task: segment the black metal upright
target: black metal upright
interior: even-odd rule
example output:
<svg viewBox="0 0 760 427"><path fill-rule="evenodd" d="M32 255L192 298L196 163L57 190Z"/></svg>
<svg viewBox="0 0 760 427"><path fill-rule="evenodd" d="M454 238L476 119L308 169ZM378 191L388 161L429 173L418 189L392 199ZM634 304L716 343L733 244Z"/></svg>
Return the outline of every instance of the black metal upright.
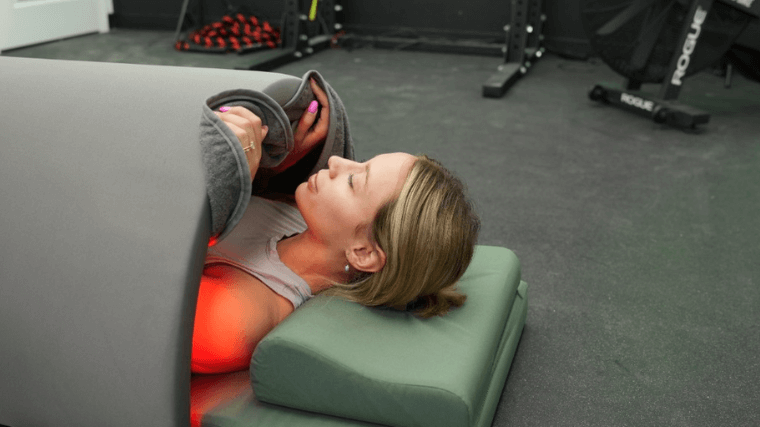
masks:
<svg viewBox="0 0 760 427"><path fill-rule="evenodd" d="M544 49L541 45L543 38L541 31L546 17L541 11L542 0L511 0L511 18L510 23L504 27L506 34L506 42L503 49L504 55L504 63L499 66L497 72L491 76L483 86L483 96L497 98L502 97L510 87L526 73L530 68L544 53Z"/></svg>
<svg viewBox="0 0 760 427"><path fill-rule="evenodd" d="M337 19L337 14L342 11L342 7L337 0L305 0L285 0L285 18L283 22L281 46L278 53L263 61L258 62L244 69L251 70L269 71L320 51L330 46L333 36L343 27ZM313 9L316 13L312 14Z"/></svg>
<svg viewBox="0 0 760 427"><path fill-rule="evenodd" d="M695 128L699 125L709 123L710 114L699 109L677 102L683 81L686 77L689 68L691 56L698 44L702 26L710 11L714 0L690 0L689 11L685 16L676 49L670 62L669 68L660 88L659 96L654 96L640 91L642 82L631 78L626 79L622 89L613 85L605 84L596 84L589 93L589 97L593 100L608 103L635 113L649 117L658 123L685 128ZM648 47L645 51L639 52L641 66L645 65L653 45Z"/></svg>
<svg viewBox="0 0 760 427"><path fill-rule="evenodd" d="M671 6L677 3L688 11L669 25L679 25L679 35L671 57L666 59L669 67L662 80L658 96L640 91L642 82L633 78L627 78L622 88L612 84L596 84L588 94L592 100L604 102L650 118L656 122L677 127L695 129L699 125L709 123L710 114L702 110L677 102L685 78L699 70L691 61L697 46L704 45L714 49L717 42L724 43L739 34L749 20L760 16L760 1L752 0L718 0L718 2L746 13L745 17L735 22L720 21L721 12L725 16L725 8L713 7L716 0L670 0L665 6ZM643 25L635 39L636 47L627 65L631 76L645 69L664 29L665 19L655 16L655 19L643 22L651 25ZM614 18L595 30L595 36L607 36L616 31L636 14L643 12L657 3L652 0L642 0L631 4ZM719 33L725 40L716 39L714 28L712 39L702 38L703 29L707 35L712 27L717 22L731 30L730 24L735 24L733 31ZM661 83L659 79L650 78L647 82ZM726 77L726 87L730 82L730 72ZM717 14L718 18L714 18L712 14ZM625 75L624 71L617 70Z"/></svg>
<svg viewBox="0 0 760 427"><path fill-rule="evenodd" d="M693 52L697 45L702 26L713 4L713 0L695 0L691 6L688 14L686 15L685 22L691 24L683 26L679 40L677 44L678 48L671 61L668 73L667 73L660 90L660 98L664 100L674 100L678 98L682 84L683 79L689 66L690 59Z"/></svg>

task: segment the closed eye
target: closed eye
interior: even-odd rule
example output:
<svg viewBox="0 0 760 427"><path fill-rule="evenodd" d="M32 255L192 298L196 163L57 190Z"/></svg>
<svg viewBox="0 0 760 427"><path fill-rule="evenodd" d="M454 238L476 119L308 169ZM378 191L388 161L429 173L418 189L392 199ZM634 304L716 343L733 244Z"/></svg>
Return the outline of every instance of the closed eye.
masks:
<svg viewBox="0 0 760 427"><path fill-rule="evenodd" d="M354 174L349 174L348 178L348 182L349 186L353 189L354 188L353 184L353 180ZM358 163L365 163L367 160L368 159L363 159Z"/></svg>

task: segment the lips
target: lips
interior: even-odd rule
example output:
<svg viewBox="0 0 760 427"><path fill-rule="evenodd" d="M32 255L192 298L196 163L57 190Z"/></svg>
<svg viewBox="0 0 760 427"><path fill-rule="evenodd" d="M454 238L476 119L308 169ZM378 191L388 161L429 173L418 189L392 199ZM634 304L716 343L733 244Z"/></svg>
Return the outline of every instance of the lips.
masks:
<svg viewBox="0 0 760 427"><path fill-rule="evenodd" d="M315 191L313 192L317 192L317 174L313 174L309 179L309 183L312 188Z"/></svg>

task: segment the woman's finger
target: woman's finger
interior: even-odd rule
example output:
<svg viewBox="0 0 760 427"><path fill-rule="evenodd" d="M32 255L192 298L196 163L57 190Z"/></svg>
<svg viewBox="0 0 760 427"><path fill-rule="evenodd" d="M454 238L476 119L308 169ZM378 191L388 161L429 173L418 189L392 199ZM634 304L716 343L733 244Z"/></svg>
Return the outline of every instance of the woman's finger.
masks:
<svg viewBox="0 0 760 427"><path fill-rule="evenodd" d="M233 132L238 139L244 150L249 148L260 156L262 143L267 133L268 129L266 126L262 126L260 118L255 115L245 108L239 107L243 110L247 111L249 114L239 110L235 111L230 110L227 112L215 112L220 118Z"/></svg>
<svg viewBox="0 0 760 427"><path fill-rule="evenodd" d="M313 92L320 104L324 107L328 106L328 98L326 94L316 82L312 77L310 80L310 84Z"/></svg>
<svg viewBox="0 0 760 427"><path fill-rule="evenodd" d="M302 115L297 126L296 131L294 138L297 141L302 141L305 137L309 130L315 122L319 105L318 101L314 100L310 104L306 111Z"/></svg>
<svg viewBox="0 0 760 427"><path fill-rule="evenodd" d="M262 153L260 138L258 143L257 143L253 125L250 120L233 115L226 115L223 113L217 113L226 125L234 134L243 148L251 177L254 177L259 167ZM243 127L237 125L235 122L241 123L240 120L242 120ZM259 126L259 132L263 131Z"/></svg>
<svg viewBox="0 0 760 427"><path fill-rule="evenodd" d="M260 151L262 143L268 133L268 127L262 123L261 118L246 108L242 107L234 107L230 112L246 119L251 126L255 137L254 139L256 143L256 149Z"/></svg>
<svg viewBox="0 0 760 427"><path fill-rule="evenodd" d="M318 122L314 126L308 134L306 138L308 141L309 146L315 145L326 138L327 136L329 125L329 107L323 106Z"/></svg>
<svg viewBox="0 0 760 427"><path fill-rule="evenodd" d="M256 145L254 139L254 135L252 129L246 130L247 122L228 117L223 119L225 124L233 133L237 138L243 148L254 147L255 149Z"/></svg>
<svg viewBox="0 0 760 427"><path fill-rule="evenodd" d="M235 115L243 118L249 120L252 124L261 126L261 119L252 112L245 107L237 106L232 107L226 107L226 111L224 111L226 114ZM225 106L219 109L221 111Z"/></svg>
<svg viewBox="0 0 760 427"><path fill-rule="evenodd" d="M225 113L215 112L220 118L223 122L228 123L232 123L239 127L245 129L243 128L250 127L251 129L256 125L248 119L236 114L230 113Z"/></svg>
<svg viewBox="0 0 760 427"><path fill-rule="evenodd" d="M330 111L328 98L326 94L319 86L313 78L310 81L312 89L319 102L322 107L319 120L311 133L315 141L312 141L312 145L323 139L327 136L327 132L329 125L329 111Z"/></svg>

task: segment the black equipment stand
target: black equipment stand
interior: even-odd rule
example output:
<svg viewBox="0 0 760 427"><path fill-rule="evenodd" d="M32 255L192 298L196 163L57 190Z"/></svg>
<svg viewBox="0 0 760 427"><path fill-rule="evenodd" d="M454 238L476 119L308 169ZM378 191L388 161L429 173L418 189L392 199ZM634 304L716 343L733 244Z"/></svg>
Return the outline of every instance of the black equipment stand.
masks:
<svg viewBox="0 0 760 427"><path fill-rule="evenodd" d="M273 57L241 69L252 70L269 71L318 52L330 46L337 32L342 30L342 6L335 0L306 0L305 5L303 0L285 0L286 9L282 27L282 44L277 53ZM299 7L299 3L307 6L305 11Z"/></svg>
<svg viewBox="0 0 760 427"><path fill-rule="evenodd" d="M709 123L710 113L676 102L687 74L691 57L700 40L699 36L704 22L713 6L714 0L692 0L678 39L677 46L657 97L641 92L642 82L630 78L626 79L623 87L607 84L596 84L589 93L589 99L613 105L646 117L651 118L654 122L681 128L696 129L697 125ZM757 11L735 2L732 6L739 8L753 16L757 16ZM730 83L730 72L726 81L726 88Z"/></svg>
<svg viewBox="0 0 760 427"><path fill-rule="evenodd" d="M542 0L511 0L511 22L504 27L506 38L504 43L472 40L453 40L419 36L414 38L382 35L360 35L352 34L343 38L344 42L358 41L368 43L379 49L404 49L445 53L492 56L503 56L505 63L499 66L498 71L483 86L483 97L501 97L519 78L523 76L540 57L544 54L545 50L541 45L543 38L541 31L546 16L541 13Z"/></svg>
<svg viewBox="0 0 760 427"><path fill-rule="evenodd" d="M546 19L545 15L541 13L542 0L511 0L511 24L504 27L506 34L506 41L502 50L504 54L504 63L498 67L498 72L492 75L483 86L482 93L484 97L498 98L503 96L531 67L544 53L544 48L540 46L543 39L542 30L543 23Z"/></svg>
<svg viewBox="0 0 760 427"><path fill-rule="evenodd" d="M642 82L630 79L626 79L624 90L611 85L598 84L590 91L589 98L593 100L611 104L632 112L651 118L657 123L693 129L698 125L708 123L710 118L709 113L686 105L681 104L676 101L681 89L685 72L689 64L690 56L698 42L698 30L694 31L692 27L701 25L710 9L714 0L695 0L692 5L685 21L690 25L684 25L677 46L679 47L674 55L662 86L658 97L651 96L640 92Z"/></svg>
<svg viewBox="0 0 760 427"><path fill-rule="evenodd" d="M320 51L330 46L337 32L342 30L342 7L337 0L284 0L285 8L281 25L281 43L278 48L270 51L259 51L259 55L264 59L248 67L236 69L268 71L284 65ZM188 6L191 0L184 0L181 11L175 35L175 40L179 40L180 33L187 14ZM200 7L200 21L203 21L203 11Z"/></svg>

